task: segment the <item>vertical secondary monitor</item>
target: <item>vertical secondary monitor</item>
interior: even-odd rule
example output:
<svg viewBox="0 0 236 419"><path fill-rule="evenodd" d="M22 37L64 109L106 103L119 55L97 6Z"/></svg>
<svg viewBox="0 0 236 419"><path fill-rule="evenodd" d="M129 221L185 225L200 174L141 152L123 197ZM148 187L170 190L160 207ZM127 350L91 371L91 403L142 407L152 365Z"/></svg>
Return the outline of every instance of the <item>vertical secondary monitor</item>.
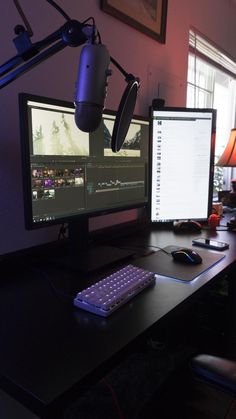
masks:
<svg viewBox="0 0 236 419"><path fill-rule="evenodd" d="M180 220L194 220L203 221L207 219L211 210L213 185L214 155L216 116L216 111L212 109L182 108L163 108L158 110L151 110L151 186L151 197L150 201L151 217L151 222L168 222Z"/></svg>

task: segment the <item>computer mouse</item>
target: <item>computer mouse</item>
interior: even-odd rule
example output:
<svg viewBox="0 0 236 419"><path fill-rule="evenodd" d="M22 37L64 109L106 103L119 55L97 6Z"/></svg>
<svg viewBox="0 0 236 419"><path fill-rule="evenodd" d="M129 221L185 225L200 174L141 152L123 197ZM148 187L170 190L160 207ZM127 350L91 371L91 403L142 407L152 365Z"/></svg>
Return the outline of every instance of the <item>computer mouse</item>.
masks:
<svg viewBox="0 0 236 419"><path fill-rule="evenodd" d="M180 221L175 223L174 226L174 231L177 232L201 232L201 224L196 221L190 220L188 221Z"/></svg>
<svg viewBox="0 0 236 419"><path fill-rule="evenodd" d="M181 248L171 252L172 256L175 261L180 262L186 264L190 264L194 265L202 263L202 258L195 250L187 248Z"/></svg>

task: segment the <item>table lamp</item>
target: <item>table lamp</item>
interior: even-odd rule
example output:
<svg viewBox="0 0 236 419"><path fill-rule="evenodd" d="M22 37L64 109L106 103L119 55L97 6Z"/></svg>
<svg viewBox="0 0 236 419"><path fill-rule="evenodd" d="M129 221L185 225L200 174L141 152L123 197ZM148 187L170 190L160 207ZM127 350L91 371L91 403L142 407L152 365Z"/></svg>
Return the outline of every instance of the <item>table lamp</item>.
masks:
<svg viewBox="0 0 236 419"><path fill-rule="evenodd" d="M231 129L230 137L227 144L225 149L218 162L217 161L217 166L226 167L236 167L236 128L232 128L234 129ZM231 179L232 190L229 195L229 201L231 206L236 207L236 179ZM230 220L229 227L230 228L236 228L236 217L234 217Z"/></svg>

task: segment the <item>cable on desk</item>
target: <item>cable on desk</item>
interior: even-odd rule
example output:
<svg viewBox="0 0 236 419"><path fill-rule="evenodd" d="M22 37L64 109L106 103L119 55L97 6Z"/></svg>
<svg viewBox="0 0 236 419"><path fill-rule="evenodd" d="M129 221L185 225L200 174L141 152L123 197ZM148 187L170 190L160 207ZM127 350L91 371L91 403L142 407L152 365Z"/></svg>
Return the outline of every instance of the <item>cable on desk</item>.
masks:
<svg viewBox="0 0 236 419"><path fill-rule="evenodd" d="M21 259L19 262L23 267L28 269L30 265L30 268L31 270L44 278L49 284L51 289L56 296L64 299L71 304L72 303L73 303L74 298L74 294L73 296L64 292L55 286L52 281L48 274L44 271L38 268L36 268L31 265L27 262L27 264L25 264Z"/></svg>
<svg viewBox="0 0 236 419"><path fill-rule="evenodd" d="M66 234L68 229L68 225L64 225L66 224L64 222L60 227L58 235L58 240L65 239L66 239Z"/></svg>
<svg viewBox="0 0 236 419"><path fill-rule="evenodd" d="M161 251L162 251L168 255L171 255L171 253L167 251L163 248L158 246L152 245L147 245L147 247L150 247L155 248Z"/></svg>
<svg viewBox="0 0 236 419"><path fill-rule="evenodd" d="M230 402L229 406L225 415L224 414L224 419L230 419L232 411L233 407L234 409L235 399L232 399Z"/></svg>
<svg viewBox="0 0 236 419"><path fill-rule="evenodd" d="M121 248L119 249L132 250L130 251L137 249L153 248L157 249L161 251L162 251L168 255L171 255L171 253L167 251L163 248L158 246L152 245L148 245L145 244L141 245L133 245L129 247L130 246L125 247L127 246L117 246L117 245L115 246Z"/></svg>
<svg viewBox="0 0 236 419"><path fill-rule="evenodd" d="M75 297L71 295L64 292L58 288L54 286L53 282L52 281L47 273L41 270L37 270L36 268L32 268L34 269L39 273L37 274L43 275L43 276L49 284L55 295L56 293L57 297L62 297L68 301L68 302L73 303L74 298Z"/></svg>
<svg viewBox="0 0 236 419"><path fill-rule="evenodd" d="M118 416L118 419L125 419L125 418L122 411L116 394L114 390L114 389L110 383L107 379L108 378L104 378L101 380L109 390L112 396L113 402L116 408Z"/></svg>

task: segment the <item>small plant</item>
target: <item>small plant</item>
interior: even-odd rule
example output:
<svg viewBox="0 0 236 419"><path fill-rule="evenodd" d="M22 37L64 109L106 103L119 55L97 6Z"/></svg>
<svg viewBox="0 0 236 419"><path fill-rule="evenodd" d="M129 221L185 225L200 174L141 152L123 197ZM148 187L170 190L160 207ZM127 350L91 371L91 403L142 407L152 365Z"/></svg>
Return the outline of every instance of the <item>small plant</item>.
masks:
<svg viewBox="0 0 236 419"><path fill-rule="evenodd" d="M213 192L216 193L217 193L223 189L224 180L223 177L223 167L215 166L214 173L213 188Z"/></svg>

